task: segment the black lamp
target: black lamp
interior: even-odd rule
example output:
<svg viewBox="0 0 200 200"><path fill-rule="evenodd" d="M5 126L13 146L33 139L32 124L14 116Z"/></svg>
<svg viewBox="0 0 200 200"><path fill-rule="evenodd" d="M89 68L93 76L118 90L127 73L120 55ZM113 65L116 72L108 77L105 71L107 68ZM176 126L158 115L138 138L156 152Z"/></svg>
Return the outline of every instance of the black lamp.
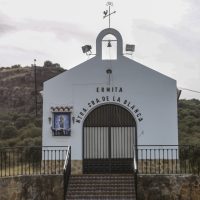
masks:
<svg viewBox="0 0 200 200"><path fill-rule="evenodd" d="M86 46L82 46L82 50L84 54L85 53L88 54L86 53L91 52L92 46L90 45L84 45Z"/></svg>

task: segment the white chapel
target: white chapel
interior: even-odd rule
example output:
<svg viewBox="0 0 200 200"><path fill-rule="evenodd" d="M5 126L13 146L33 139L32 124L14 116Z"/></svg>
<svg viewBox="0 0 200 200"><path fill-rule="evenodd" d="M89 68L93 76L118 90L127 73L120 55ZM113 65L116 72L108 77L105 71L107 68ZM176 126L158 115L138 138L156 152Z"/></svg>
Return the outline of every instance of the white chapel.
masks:
<svg viewBox="0 0 200 200"><path fill-rule="evenodd" d="M134 145L178 145L177 94L176 80L173 79L147 67L127 57L123 51L123 40L121 34L116 30L112 28L108 28L101 31L98 35L96 41L96 55L92 58L49 80L44 82L43 99L43 134L42 138L43 146L71 146L72 158L72 163L79 163L80 169L83 173L92 172L99 172L107 170L108 162L119 163L125 169L129 170L132 160L133 152L132 150ZM116 55L115 59L103 58L103 49L102 47L105 41L108 49L112 44L116 43ZM112 35L112 40L105 39L108 35ZM118 170L113 167L114 172Z"/></svg>

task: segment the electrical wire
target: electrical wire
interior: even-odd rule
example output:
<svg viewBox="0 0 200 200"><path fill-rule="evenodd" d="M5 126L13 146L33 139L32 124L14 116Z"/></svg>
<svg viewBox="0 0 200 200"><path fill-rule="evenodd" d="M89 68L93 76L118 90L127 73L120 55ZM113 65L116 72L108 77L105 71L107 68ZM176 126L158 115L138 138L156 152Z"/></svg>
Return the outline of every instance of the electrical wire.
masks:
<svg viewBox="0 0 200 200"><path fill-rule="evenodd" d="M190 89L186 88L179 87L180 90L184 90L196 93L199 93L200 95L200 91Z"/></svg>

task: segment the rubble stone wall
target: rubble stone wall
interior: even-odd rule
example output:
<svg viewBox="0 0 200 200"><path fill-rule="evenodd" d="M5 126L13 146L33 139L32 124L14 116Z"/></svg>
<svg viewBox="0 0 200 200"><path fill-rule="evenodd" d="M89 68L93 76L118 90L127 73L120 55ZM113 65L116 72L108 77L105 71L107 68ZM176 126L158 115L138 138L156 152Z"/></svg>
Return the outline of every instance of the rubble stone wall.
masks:
<svg viewBox="0 0 200 200"><path fill-rule="evenodd" d="M200 200L200 177L198 176L186 175L139 175L138 178L138 200Z"/></svg>
<svg viewBox="0 0 200 200"><path fill-rule="evenodd" d="M0 199L3 200L62 200L63 198L63 176L61 175L36 175L34 176L24 176L10 177L6 177L0 178Z"/></svg>
<svg viewBox="0 0 200 200"><path fill-rule="evenodd" d="M200 176L184 175L138 175L138 200L200 200ZM4 177L0 178L0 199L3 200L63 200L63 175L34 175L32 176Z"/></svg>

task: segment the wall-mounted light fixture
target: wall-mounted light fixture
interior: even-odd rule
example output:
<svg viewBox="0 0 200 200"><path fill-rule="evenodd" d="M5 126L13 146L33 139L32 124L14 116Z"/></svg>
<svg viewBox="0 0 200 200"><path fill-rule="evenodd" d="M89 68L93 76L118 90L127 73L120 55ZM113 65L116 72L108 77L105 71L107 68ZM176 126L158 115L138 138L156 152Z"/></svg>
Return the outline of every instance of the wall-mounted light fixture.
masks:
<svg viewBox="0 0 200 200"><path fill-rule="evenodd" d="M75 118L76 117L72 116L72 121L74 125L75 122Z"/></svg>
<svg viewBox="0 0 200 200"><path fill-rule="evenodd" d="M108 74L112 74L112 70L111 69L107 69L106 72Z"/></svg>
<svg viewBox="0 0 200 200"><path fill-rule="evenodd" d="M48 117L49 124L51 124L51 122L52 118L50 117Z"/></svg>
<svg viewBox="0 0 200 200"><path fill-rule="evenodd" d="M95 55L97 54L93 54L91 50L92 48L92 46L90 45L86 45L82 46L82 49L83 53L84 53L89 56L91 55Z"/></svg>
<svg viewBox="0 0 200 200"><path fill-rule="evenodd" d="M125 47L126 52L129 52L127 53L125 54L132 55L135 50L135 45L130 44L126 44L126 49Z"/></svg>
<svg viewBox="0 0 200 200"><path fill-rule="evenodd" d="M84 54L85 52L87 54L89 51L91 53L92 46L90 45L89 45L82 46L82 50Z"/></svg>
<svg viewBox="0 0 200 200"><path fill-rule="evenodd" d="M112 70L111 69L107 69L106 72L108 75L108 83L110 86L111 78Z"/></svg>

